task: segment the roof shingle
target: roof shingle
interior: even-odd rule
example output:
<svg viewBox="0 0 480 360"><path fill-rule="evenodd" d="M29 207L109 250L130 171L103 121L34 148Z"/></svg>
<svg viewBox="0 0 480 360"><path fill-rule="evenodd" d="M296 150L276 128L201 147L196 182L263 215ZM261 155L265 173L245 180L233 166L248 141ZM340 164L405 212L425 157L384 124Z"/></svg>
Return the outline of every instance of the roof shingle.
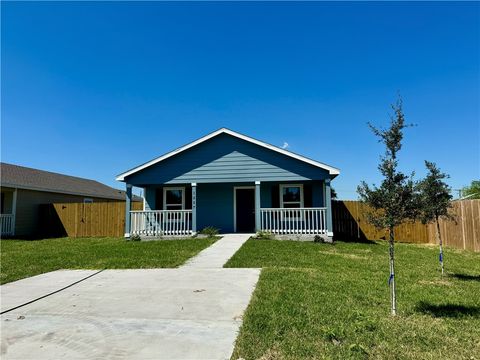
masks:
<svg viewBox="0 0 480 360"><path fill-rule="evenodd" d="M16 165L0 162L0 180L1 186L23 188L42 191L71 194L101 198L119 200L125 200L125 192L108 186L94 180L82 178L51 172L50 172ZM136 196L134 200L139 200Z"/></svg>

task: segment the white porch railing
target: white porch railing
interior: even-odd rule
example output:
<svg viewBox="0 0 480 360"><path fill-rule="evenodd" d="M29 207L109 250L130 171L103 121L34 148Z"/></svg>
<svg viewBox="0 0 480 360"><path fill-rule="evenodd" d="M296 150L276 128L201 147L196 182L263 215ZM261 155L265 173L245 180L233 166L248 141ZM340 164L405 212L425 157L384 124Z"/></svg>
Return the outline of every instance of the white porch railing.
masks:
<svg viewBox="0 0 480 360"><path fill-rule="evenodd" d="M131 211L131 235L150 236L181 235L192 235L192 225L191 221L192 217L192 210L152 210L150 211Z"/></svg>
<svg viewBox="0 0 480 360"><path fill-rule="evenodd" d="M1 236L9 235L13 235L14 233L14 218L13 214L0 214L0 232Z"/></svg>
<svg viewBox="0 0 480 360"><path fill-rule="evenodd" d="M323 234L327 235L326 216L326 208L262 208L260 210L261 230L275 234Z"/></svg>

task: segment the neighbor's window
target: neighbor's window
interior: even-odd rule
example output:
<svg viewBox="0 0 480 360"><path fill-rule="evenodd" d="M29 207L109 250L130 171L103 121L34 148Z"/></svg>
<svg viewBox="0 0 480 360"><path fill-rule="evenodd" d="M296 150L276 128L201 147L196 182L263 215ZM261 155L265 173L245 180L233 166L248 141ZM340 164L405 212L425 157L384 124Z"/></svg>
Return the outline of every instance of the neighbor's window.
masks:
<svg viewBox="0 0 480 360"><path fill-rule="evenodd" d="M280 185L280 203L282 208L299 208L303 207L303 185Z"/></svg>
<svg viewBox="0 0 480 360"><path fill-rule="evenodd" d="M164 188L163 201L164 202L163 206L164 210L183 210L185 206L185 197L184 188Z"/></svg>
<svg viewBox="0 0 480 360"><path fill-rule="evenodd" d="M94 202L92 198L84 198L83 202L86 203L93 203Z"/></svg>

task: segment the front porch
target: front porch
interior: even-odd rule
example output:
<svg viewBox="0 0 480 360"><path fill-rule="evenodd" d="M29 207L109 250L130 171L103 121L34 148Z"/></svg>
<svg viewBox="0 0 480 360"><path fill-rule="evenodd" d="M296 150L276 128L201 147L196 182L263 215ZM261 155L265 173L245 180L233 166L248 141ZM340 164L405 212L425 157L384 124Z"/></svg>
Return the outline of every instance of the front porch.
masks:
<svg viewBox="0 0 480 360"><path fill-rule="evenodd" d="M299 234L312 235L323 235L328 236L327 220L327 208L303 208L293 209L271 208L260 208L260 225L257 231L263 231L277 235ZM160 237L161 236L190 236L196 233L196 229L192 227L192 210L181 210L177 211L161 210L149 210L147 211L130 211L131 217L131 235L148 236Z"/></svg>
<svg viewBox="0 0 480 360"><path fill-rule="evenodd" d="M17 189L9 188L1 188L0 213L0 235L2 238L6 236L15 236L15 223L16 207Z"/></svg>
<svg viewBox="0 0 480 360"><path fill-rule="evenodd" d="M260 231L264 231L276 235L286 235L290 234L307 235L323 235L328 236L327 215L327 209L325 206L320 208L299 208L295 209L273 208L260 208Z"/></svg>
<svg viewBox="0 0 480 360"><path fill-rule="evenodd" d="M145 202L143 211L131 211L131 185L127 184L127 214L125 232L126 236L138 235L142 237L191 236L207 226L218 228L222 233L237 232L244 232L248 233L262 231L277 235L318 235L326 237L333 237L331 212L330 180L317 181L283 182L225 183L179 184L169 185L165 184L144 186Z"/></svg>
<svg viewBox="0 0 480 360"><path fill-rule="evenodd" d="M149 210L147 211L130 211L131 217L131 224L130 235L136 235L145 237L180 236L190 236L195 234L194 228L192 225L192 210Z"/></svg>

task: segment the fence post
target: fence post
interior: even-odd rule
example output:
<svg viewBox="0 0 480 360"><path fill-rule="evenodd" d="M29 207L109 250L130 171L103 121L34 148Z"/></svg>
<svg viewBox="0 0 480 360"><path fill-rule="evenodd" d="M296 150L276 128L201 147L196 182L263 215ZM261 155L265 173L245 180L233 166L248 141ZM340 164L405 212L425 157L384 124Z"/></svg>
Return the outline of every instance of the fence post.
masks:
<svg viewBox="0 0 480 360"><path fill-rule="evenodd" d="M466 247L465 234L465 222L464 213L464 209L463 202L465 201L460 201L461 210L461 214L462 232L463 247L464 251Z"/></svg>
<svg viewBox="0 0 480 360"><path fill-rule="evenodd" d="M127 183L126 186L126 198L125 219L125 237L130 237L131 217L130 211L131 211L132 188L132 185Z"/></svg>
<svg viewBox="0 0 480 360"><path fill-rule="evenodd" d="M333 237L332 218L332 209L331 194L330 179L325 179L325 195L326 215L327 235L327 236L332 237Z"/></svg>
<svg viewBox="0 0 480 360"><path fill-rule="evenodd" d="M475 231L476 227L475 219L474 202L475 201L470 201L471 207L472 229L473 227L473 246L471 250L475 251L476 250L477 236L477 231Z"/></svg>

